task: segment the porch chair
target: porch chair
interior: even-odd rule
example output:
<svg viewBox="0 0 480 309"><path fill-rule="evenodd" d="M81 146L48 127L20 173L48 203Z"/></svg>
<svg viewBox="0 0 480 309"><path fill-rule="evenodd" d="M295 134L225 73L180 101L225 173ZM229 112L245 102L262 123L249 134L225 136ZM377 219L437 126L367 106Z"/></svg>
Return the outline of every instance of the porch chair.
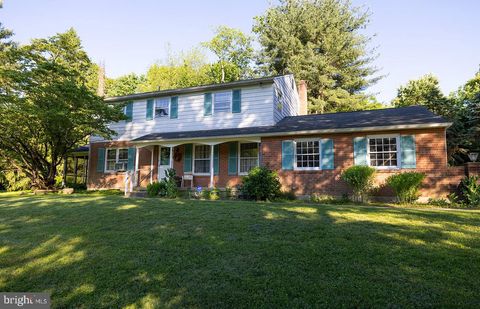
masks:
<svg viewBox="0 0 480 309"><path fill-rule="evenodd" d="M181 185L182 189L184 186L184 181L190 181L190 186L192 189L193 185L193 174L185 174L182 176Z"/></svg>

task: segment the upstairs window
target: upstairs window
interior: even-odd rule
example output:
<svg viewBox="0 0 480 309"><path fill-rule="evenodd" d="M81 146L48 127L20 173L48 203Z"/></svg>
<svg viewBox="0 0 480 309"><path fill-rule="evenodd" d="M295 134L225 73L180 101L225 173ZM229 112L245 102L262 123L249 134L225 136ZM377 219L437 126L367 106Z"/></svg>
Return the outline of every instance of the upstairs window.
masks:
<svg viewBox="0 0 480 309"><path fill-rule="evenodd" d="M387 168L398 167L398 137L387 137L370 137L368 140L368 155L370 166Z"/></svg>
<svg viewBox="0 0 480 309"><path fill-rule="evenodd" d="M162 99L157 99L155 102L155 116L156 118L161 117L167 117L169 116L169 112L170 98L160 98Z"/></svg>
<svg viewBox="0 0 480 309"><path fill-rule="evenodd" d="M231 91L228 91L224 92L218 92L214 93L214 113L223 112L230 112L231 108L232 98L232 93Z"/></svg>

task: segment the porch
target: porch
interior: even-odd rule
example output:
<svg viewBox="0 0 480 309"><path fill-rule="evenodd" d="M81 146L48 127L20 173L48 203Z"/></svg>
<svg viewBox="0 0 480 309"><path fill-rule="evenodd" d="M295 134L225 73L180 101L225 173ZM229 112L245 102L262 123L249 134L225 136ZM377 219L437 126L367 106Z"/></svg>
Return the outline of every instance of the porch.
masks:
<svg viewBox="0 0 480 309"><path fill-rule="evenodd" d="M260 137L250 137L246 138L214 139L199 139L137 142L133 144L136 150L135 154L134 175L133 179L134 185L137 189L144 189L148 184L165 178L165 172L172 167L180 179L180 188L203 187L217 188L233 187L241 183L241 176L246 175L250 169L259 165L261 161L260 154Z"/></svg>

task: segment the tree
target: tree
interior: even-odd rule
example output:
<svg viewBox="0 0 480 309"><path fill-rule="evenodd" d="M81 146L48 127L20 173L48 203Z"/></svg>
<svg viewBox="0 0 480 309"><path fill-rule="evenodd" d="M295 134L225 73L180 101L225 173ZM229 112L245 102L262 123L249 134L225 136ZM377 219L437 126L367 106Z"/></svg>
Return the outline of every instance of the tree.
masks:
<svg viewBox="0 0 480 309"><path fill-rule="evenodd" d="M258 36L262 49L258 62L268 74L279 74L294 73L296 78L307 80L309 85L308 93L309 103L309 111L315 113L321 112L359 110L363 108L368 96L362 92L369 86L377 81L381 77L371 77L377 70L371 64L375 57L372 50L367 50L367 44L372 38L359 32L368 25L368 13L352 6L348 0L281 0L279 5L271 7L261 16L255 17L255 24L253 30Z"/></svg>
<svg viewBox="0 0 480 309"><path fill-rule="evenodd" d="M400 86L397 92L397 96L391 103L396 107L400 107L416 105L423 105L433 112L447 117L452 111L451 106L452 102L449 102L448 98L444 96L439 86L439 82L437 78L430 74L428 74L416 80L411 80L404 86Z"/></svg>
<svg viewBox="0 0 480 309"><path fill-rule="evenodd" d="M252 61L253 57L252 38L239 30L225 26L219 26L216 30L215 35L210 41L201 43L203 46L207 48L217 56L218 62L212 66L212 70L214 73L215 81L220 82L232 81L251 76L251 70L250 65ZM215 74L217 72L219 67L220 74Z"/></svg>
<svg viewBox="0 0 480 309"><path fill-rule="evenodd" d="M145 76L141 75L137 75L133 73L129 73L131 74L124 75L114 79L110 78L106 78L105 93L107 97L114 96L119 96L131 94L138 93L141 84L146 82Z"/></svg>
<svg viewBox="0 0 480 309"><path fill-rule="evenodd" d="M170 54L167 60L162 63L153 64L148 70L143 83L139 85L140 91L153 91L169 89L190 87L204 84L213 83L208 73L209 71L209 66L205 60L205 56L199 49L193 49L185 53L175 54Z"/></svg>
<svg viewBox="0 0 480 309"><path fill-rule="evenodd" d="M478 72L477 75L454 93L448 97L443 94L440 88L438 79L434 76L430 74L424 76L416 80L411 80L404 86L400 86L397 92L397 97L391 102L394 106L399 107L415 105L423 105L433 112L444 117L453 123L447 130L447 150L450 163L454 165L461 164L468 161L468 153L472 151L476 151L480 150L480 86L480 75Z"/></svg>
<svg viewBox="0 0 480 309"><path fill-rule="evenodd" d="M2 117L0 128L2 135L0 142L0 151L13 167L19 169L30 178L35 188L50 188L54 186L57 167L65 156L71 152L80 144L85 143L91 134L109 138L114 132L108 128L108 123L125 119L120 106L112 107L104 103L102 99L95 94L95 90L88 86L88 76L93 64L83 49L75 30L71 29L66 32L58 34L46 39L35 39L28 45L10 48L1 52L0 57L7 60L0 65L2 79L0 86L0 113Z"/></svg>

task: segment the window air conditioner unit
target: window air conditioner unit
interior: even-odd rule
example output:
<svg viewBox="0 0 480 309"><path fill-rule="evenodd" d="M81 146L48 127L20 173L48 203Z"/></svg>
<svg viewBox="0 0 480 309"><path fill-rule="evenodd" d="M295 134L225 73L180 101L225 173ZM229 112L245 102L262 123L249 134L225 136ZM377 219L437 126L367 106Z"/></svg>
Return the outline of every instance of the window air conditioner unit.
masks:
<svg viewBox="0 0 480 309"><path fill-rule="evenodd" d="M115 171L117 171L122 172L127 170L127 163L123 163L124 162L120 163L115 163Z"/></svg>

